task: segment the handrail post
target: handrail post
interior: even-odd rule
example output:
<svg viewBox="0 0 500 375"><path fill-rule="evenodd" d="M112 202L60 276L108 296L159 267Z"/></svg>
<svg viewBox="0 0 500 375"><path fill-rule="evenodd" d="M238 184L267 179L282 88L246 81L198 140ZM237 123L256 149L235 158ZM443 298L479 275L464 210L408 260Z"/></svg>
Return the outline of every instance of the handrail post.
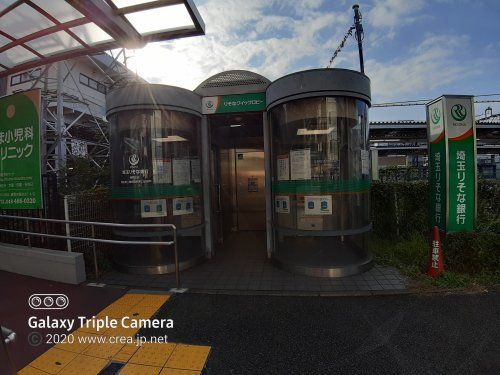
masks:
<svg viewBox="0 0 500 375"><path fill-rule="evenodd" d="M100 280L99 279L99 276L98 263L96 251L96 242L94 241L92 241L93 254L94 266L94 270L96 281ZM93 239L95 239L95 227L93 223L91 226L91 234Z"/></svg>
<svg viewBox="0 0 500 375"><path fill-rule="evenodd" d="M30 221L26 219L25 221L26 227L26 232L30 232L29 222ZM29 234L27 236L28 242L28 246L31 247L31 238Z"/></svg>
<svg viewBox="0 0 500 375"><path fill-rule="evenodd" d="M9 351L6 340L7 340L9 335L14 332L9 330L5 327L0 326L0 337L3 349L4 352L8 363L8 365L12 374L15 375L17 374L16 367L12 358L9 352ZM14 333L14 337L15 339L15 335Z"/></svg>
<svg viewBox="0 0 500 375"><path fill-rule="evenodd" d="M177 229L174 225L173 230L174 250L175 262L175 266L176 286L178 290L180 287L180 279L179 260L178 252L177 235Z"/></svg>

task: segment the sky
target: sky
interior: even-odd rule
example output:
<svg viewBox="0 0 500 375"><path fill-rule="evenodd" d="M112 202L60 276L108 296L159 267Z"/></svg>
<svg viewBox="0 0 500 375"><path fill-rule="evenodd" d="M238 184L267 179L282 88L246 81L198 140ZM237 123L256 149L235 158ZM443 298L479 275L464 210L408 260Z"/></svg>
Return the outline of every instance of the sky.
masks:
<svg viewBox="0 0 500 375"><path fill-rule="evenodd" d="M462 94L473 95L500 94L500 0L368 0L359 2L365 34L364 40L365 74L371 78L372 103L428 99L433 99L444 94ZM353 22L352 1L334 0L194 0L206 26L206 35L164 42L152 43L140 50L128 51L128 66L151 83L161 83L193 89L210 76L226 70L241 69L257 72L272 81L284 75L302 70L326 67L334 51ZM371 121L390 120L425 120L425 106L372 108L370 114ZM352 36L333 63L333 67L360 70L356 40ZM483 115L486 107L491 106L494 113L500 113L500 103L476 104L476 116ZM480 97L476 100L500 100L500 95L494 97Z"/></svg>

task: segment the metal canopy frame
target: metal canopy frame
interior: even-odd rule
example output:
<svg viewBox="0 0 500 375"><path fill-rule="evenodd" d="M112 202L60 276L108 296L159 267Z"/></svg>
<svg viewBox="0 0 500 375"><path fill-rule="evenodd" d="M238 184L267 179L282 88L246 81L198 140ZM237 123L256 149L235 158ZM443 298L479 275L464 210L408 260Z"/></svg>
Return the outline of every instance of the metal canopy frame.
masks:
<svg viewBox="0 0 500 375"><path fill-rule="evenodd" d="M192 0L67 0L63 1L39 0L11 0L12 3L0 11L0 77L9 75L43 65L84 55L89 55L117 48L140 48L149 42L167 40L205 34L205 24ZM136 17L152 11L159 12L171 12L171 16L165 20L165 26L169 21L174 23L173 27L160 27L139 32L148 23L146 18L142 20ZM28 23L36 19L40 20L39 24L30 25L35 31L25 35L19 24L6 22L25 17L28 13L29 17L22 20ZM175 24L186 21L191 24Z"/></svg>

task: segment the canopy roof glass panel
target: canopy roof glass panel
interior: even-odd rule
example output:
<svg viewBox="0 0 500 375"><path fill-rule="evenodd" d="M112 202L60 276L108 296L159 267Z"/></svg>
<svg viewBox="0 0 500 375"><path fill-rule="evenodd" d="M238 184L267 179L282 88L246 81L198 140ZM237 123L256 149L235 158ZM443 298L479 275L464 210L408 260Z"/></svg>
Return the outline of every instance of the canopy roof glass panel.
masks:
<svg viewBox="0 0 500 375"><path fill-rule="evenodd" d="M149 42L173 39L204 34L204 23L192 0L37 0L0 0L0 77L42 65L83 55L93 54L115 48L140 48Z"/></svg>

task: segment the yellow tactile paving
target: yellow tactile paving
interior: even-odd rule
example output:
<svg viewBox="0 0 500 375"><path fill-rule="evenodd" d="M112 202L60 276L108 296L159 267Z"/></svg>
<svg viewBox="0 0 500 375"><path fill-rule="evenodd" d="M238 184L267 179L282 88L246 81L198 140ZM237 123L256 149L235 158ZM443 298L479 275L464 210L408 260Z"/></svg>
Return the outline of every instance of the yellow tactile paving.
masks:
<svg viewBox="0 0 500 375"><path fill-rule="evenodd" d="M167 343L146 343L139 348L139 349L132 357L129 361L129 363L144 364L154 366L158 366L163 367L171 355L177 344Z"/></svg>
<svg viewBox="0 0 500 375"><path fill-rule="evenodd" d="M161 372L160 371L160 375L201 375L201 371L193 370L176 369L170 368L163 368Z"/></svg>
<svg viewBox="0 0 500 375"><path fill-rule="evenodd" d="M37 358L28 365L42 371L51 374L56 374L60 372L67 364L77 356L77 354L55 348L52 348Z"/></svg>
<svg viewBox="0 0 500 375"><path fill-rule="evenodd" d="M93 357L105 359L110 359L117 354L124 345L120 343L113 343L106 342L100 343L93 344L84 350L82 354Z"/></svg>
<svg viewBox="0 0 500 375"><path fill-rule="evenodd" d="M135 344L127 344L114 356L113 356L112 360L115 361L123 362L125 363L129 361L130 359L140 347Z"/></svg>
<svg viewBox="0 0 500 375"><path fill-rule="evenodd" d="M111 304L112 305L124 305L133 306L137 304L143 300L147 295L145 294L126 294Z"/></svg>
<svg viewBox="0 0 500 375"><path fill-rule="evenodd" d="M93 327L92 325L87 326L83 325L83 326L74 331L74 333L81 333L97 335L102 335L105 330L105 329L100 328L102 329L98 330L97 331L97 327Z"/></svg>
<svg viewBox="0 0 500 375"><path fill-rule="evenodd" d="M134 307L128 311L130 318L141 319L145 319L149 318L155 314L158 309L157 307L143 306L138 305Z"/></svg>
<svg viewBox="0 0 500 375"><path fill-rule="evenodd" d="M125 337L133 336L139 329L118 327L99 331L91 327L82 327L73 332L73 342L66 342L58 344L40 356L18 373L22 375L64 375L97 374L106 367L110 360L126 363L119 375L159 375L194 375L200 375L205 365L211 347L168 343L146 343L139 347L135 344L111 343L107 341L99 343L98 338ZM168 301L169 295L127 294L101 311L97 316L102 317L107 315L111 318L120 319L125 316L135 319L147 319L152 317L164 303ZM81 337L96 338L96 342L82 341Z"/></svg>
<svg viewBox="0 0 500 375"><path fill-rule="evenodd" d="M30 366L27 366L18 372L18 375L47 375L48 373L37 369Z"/></svg>
<svg viewBox="0 0 500 375"><path fill-rule="evenodd" d="M161 372L161 367L155 367L143 365L133 364L128 364L123 367L119 373L121 375L157 375Z"/></svg>
<svg viewBox="0 0 500 375"><path fill-rule="evenodd" d="M58 375L80 375L84 374L87 375L91 375L98 374L101 370L107 366L108 362L107 360L103 359L79 355L68 364Z"/></svg>
<svg viewBox="0 0 500 375"><path fill-rule="evenodd" d="M201 371L203 368L207 360L210 351L210 347L206 346L188 345L182 344L178 344L175 348L172 354L168 360L165 367L171 368L192 370L196 370Z"/></svg>
<svg viewBox="0 0 500 375"><path fill-rule="evenodd" d="M95 316L99 317L103 317L108 316L108 317L118 319L123 317L124 316L128 316L130 311L135 307L135 305L131 306L127 305L110 305L104 309Z"/></svg>
<svg viewBox="0 0 500 375"><path fill-rule="evenodd" d="M119 325L115 328L111 328L107 330L103 333L103 335L108 336L112 336L133 337L139 330L139 328L127 328L120 325Z"/></svg>
<svg viewBox="0 0 500 375"><path fill-rule="evenodd" d="M56 345L55 348L75 353L80 353L88 347L92 343L91 339L99 337L98 336L90 333L80 331L76 331L67 337L65 341Z"/></svg>
<svg viewBox="0 0 500 375"><path fill-rule="evenodd" d="M168 301L169 297L170 296L164 295L145 295L145 296L141 301L138 306L145 306L159 308L166 302Z"/></svg>

